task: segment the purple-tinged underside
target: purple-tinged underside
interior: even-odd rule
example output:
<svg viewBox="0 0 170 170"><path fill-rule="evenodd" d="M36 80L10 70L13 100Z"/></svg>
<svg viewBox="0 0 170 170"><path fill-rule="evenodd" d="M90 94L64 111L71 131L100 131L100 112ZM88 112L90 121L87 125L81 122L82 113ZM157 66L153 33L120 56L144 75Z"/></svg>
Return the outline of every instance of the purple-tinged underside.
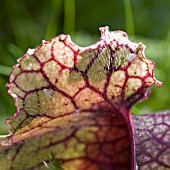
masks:
<svg viewBox="0 0 170 170"><path fill-rule="evenodd" d="M16 114L11 118L7 120L7 127L11 133L11 136L7 137L0 147L1 152L0 159L0 166L3 170L14 169L18 170L29 169L44 169L42 162L47 158L47 154L52 150L58 159L63 161L63 168L70 170L131 170L154 167L168 169L169 151L160 154L152 161L148 162L147 155L147 151L152 155L150 148L144 153L141 144L147 133L154 134L152 131L147 131L147 119L157 120L154 115L144 116L131 116L130 109L135 103L148 97L151 85L155 84L159 86L162 84L154 78L154 63L144 57L144 45L141 43L133 43L129 41L126 33L120 31L110 32L106 26L101 29L101 38L99 42L89 47L82 48L73 43L68 35L61 35L48 42L43 41L42 45L35 49L29 49L13 68L10 78L9 93L14 97L17 110ZM164 123L168 124L169 112L165 114L166 119L161 119L162 123L158 128L162 129ZM162 132L168 137L168 130ZM154 138L150 137L149 141L154 143ZM162 150L163 143L157 149ZM164 115L159 113L158 117L162 117ZM140 138L140 132L145 135ZM150 125L153 129L156 125ZM161 160L164 163L160 164Z"/></svg>
<svg viewBox="0 0 170 170"><path fill-rule="evenodd" d="M169 170L170 168L170 111L168 110L152 114L137 115L133 115L133 120L134 126L136 130L135 136L136 142L136 151L137 167L141 170Z"/></svg>

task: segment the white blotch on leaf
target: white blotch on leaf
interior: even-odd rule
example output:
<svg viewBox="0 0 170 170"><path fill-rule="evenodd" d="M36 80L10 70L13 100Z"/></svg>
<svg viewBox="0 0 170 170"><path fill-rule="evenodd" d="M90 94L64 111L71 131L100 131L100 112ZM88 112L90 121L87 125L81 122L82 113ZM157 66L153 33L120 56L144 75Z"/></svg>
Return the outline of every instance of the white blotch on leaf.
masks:
<svg viewBox="0 0 170 170"><path fill-rule="evenodd" d="M132 54L130 53L127 58L129 62L131 62L135 59L137 55L133 53Z"/></svg>
<svg viewBox="0 0 170 170"><path fill-rule="evenodd" d="M47 89L43 89L43 91L47 97L51 97L51 92Z"/></svg>
<svg viewBox="0 0 170 170"><path fill-rule="evenodd" d="M35 50L36 49L28 49L27 54L31 55L34 54Z"/></svg>
<svg viewBox="0 0 170 170"><path fill-rule="evenodd" d="M28 64L28 68L30 68L31 69L33 65L34 64L30 63Z"/></svg>
<svg viewBox="0 0 170 170"><path fill-rule="evenodd" d="M12 157L10 153L8 153L7 158L6 156L7 160L12 160Z"/></svg>

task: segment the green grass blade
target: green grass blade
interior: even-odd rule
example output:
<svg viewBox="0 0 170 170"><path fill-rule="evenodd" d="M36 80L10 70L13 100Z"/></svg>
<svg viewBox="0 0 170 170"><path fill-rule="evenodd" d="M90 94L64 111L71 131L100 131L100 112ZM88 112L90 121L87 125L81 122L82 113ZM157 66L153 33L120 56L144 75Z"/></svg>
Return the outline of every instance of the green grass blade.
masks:
<svg viewBox="0 0 170 170"><path fill-rule="evenodd" d="M51 2L51 6L50 17L48 22L49 22L47 27L45 35L45 39L49 40L50 39L55 35L57 34L59 26L59 24L61 13L62 0L52 0Z"/></svg>
<svg viewBox="0 0 170 170"><path fill-rule="evenodd" d="M134 36L135 34L135 29L133 15L132 9L131 2L130 0L124 0L124 6L125 14L126 26L126 30L129 35Z"/></svg>
<svg viewBox="0 0 170 170"><path fill-rule="evenodd" d="M28 44L28 39L27 34L28 36L26 29L28 28L24 25L26 24L23 21L23 17L21 16L26 15L26 10L23 10L26 8L24 8L25 6L23 1L20 1L19 4L14 1L7 0L6 2L5 0L7 9L9 20L10 18L10 26L12 27L13 33L15 37L15 41L16 41L18 47L22 47L23 48L27 46L28 46L29 42Z"/></svg>
<svg viewBox="0 0 170 170"><path fill-rule="evenodd" d="M7 66L0 65L0 74L2 75L9 76L12 70L12 68Z"/></svg>
<svg viewBox="0 0 170 170"><path fill-rule="evenodd" d="M43 160L44 165L50 170L55 170L51 165L44 161Z"/></svg>
<svg viewBox="0 0 170 170"><path fill-rule="evenodd" d="M75 27L75 0L65 0L64 3L64 9L65 7L64 14L64 33L74 35Z"/></svg>
<svg viewBox="0 0 170 170"><path fill-rule="evenodd" d="M61 166L61 164L62 162L58 160L57 161L54 154L51 150L51 154L49 158L48 156L48 159L49 163L48 163L45 161L43 161L44 165L50 170L64 170Z"/></svg>

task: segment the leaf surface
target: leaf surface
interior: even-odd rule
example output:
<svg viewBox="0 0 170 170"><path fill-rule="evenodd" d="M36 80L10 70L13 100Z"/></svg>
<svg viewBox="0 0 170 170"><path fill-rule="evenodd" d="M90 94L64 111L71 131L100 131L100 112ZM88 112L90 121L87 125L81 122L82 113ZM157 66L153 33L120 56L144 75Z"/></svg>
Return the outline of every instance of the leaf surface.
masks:
<svg viewBox="0 0 170 170"><path fill-rule="evenodd" d="M43 162L52 149L57 159L62 160L64 168L70 170L83 170L87 169L92 170L133 170L139 165L142 169L143 165L137 157L137 166L136 165L136 158L139 152L138 137L135 139L135 128L137 133L142 130L137 127L138 121L137 116L133 116L133 122L130 112L131 107L140 100L146 99L149 94L151 85L155 84L158 86L162 85L154 77L154 63L144 57L144 52L145 46L141 43L134 43L129 41L127 34L121 31L110 32L107 27L101 27L101 39L95 44L91 46L83 48L73 43L68 35L60 35L54 38L50 42L43 41L41 45L35 49L29 49L25 55L19 59L17 63L13 68L10 78L9 89L9 93L14 97L17 110L16 114L11 118L7 120L7 127L11 134L6 140L1 142L0 166L2 170L14 169L18 170L29 169L45 169ZM139 120L146 121L140 117Z"/></svg>

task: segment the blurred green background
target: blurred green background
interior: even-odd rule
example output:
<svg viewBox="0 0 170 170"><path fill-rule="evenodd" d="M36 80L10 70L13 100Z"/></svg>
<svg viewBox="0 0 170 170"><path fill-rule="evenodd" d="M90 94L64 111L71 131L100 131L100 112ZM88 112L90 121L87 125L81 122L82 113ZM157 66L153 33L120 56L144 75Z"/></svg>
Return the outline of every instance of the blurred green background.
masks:
<svg viewBox="0 0 170 170"><path fill-rule="evenodd" d="M0 130L1 134L5 134L6 132L4 128L4 120L8 117L12 116L15 112L14 100L7 92L5 85L9 80L9 74L13 65L16 63L16 59L21 57L25 53L28 48L33 48L39 45L43 39L48 40L61 33L71 34L73 41L81 46L90 45L98 41L100 34L98 29L99 27L108 25L111 30L122 30L127 32L131 40L136 42L141 41L147 46L145 53L147 58L154 60L156 64L155 73L156 78L165 83L160 89L156 87L152 87L152 92L148 100L138 104L133 109L133 113L144 113L168 109L170 108L170 92L169 88L170 84L169 74L170 68L170 0L118 0L100 0L43 0L45 1L39 0L0 0Z"/></svg>

